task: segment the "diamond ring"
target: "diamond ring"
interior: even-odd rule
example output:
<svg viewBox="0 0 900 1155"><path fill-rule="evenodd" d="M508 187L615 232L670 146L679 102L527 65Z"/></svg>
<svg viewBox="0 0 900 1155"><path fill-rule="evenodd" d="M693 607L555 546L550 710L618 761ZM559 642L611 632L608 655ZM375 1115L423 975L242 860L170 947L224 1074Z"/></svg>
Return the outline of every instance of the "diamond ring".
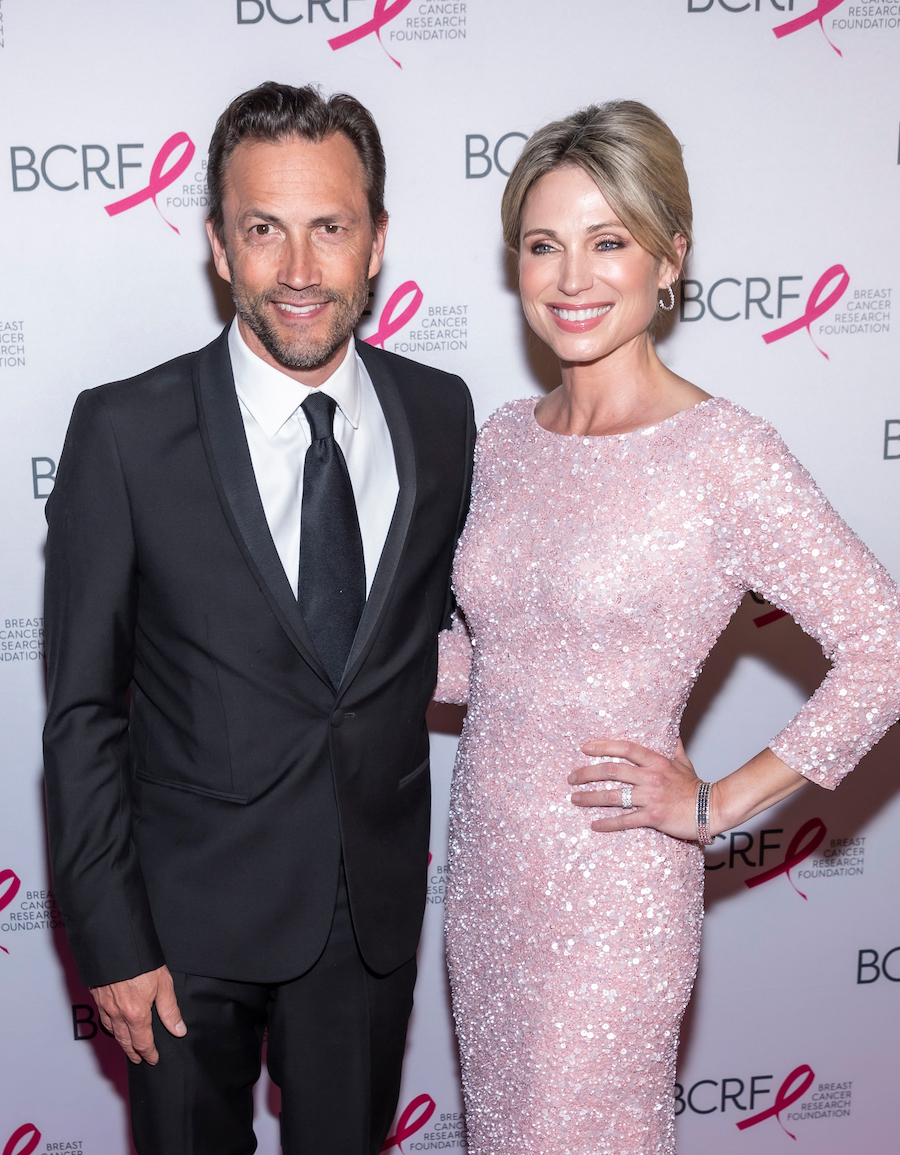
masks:
<svg viewBox="0 0 900 1155"><path fill-rule="evenodd" d="M632 784L627 784L622 787L621 792L621 808L626 809L630 809L633 807L632 798Z"/></svg>

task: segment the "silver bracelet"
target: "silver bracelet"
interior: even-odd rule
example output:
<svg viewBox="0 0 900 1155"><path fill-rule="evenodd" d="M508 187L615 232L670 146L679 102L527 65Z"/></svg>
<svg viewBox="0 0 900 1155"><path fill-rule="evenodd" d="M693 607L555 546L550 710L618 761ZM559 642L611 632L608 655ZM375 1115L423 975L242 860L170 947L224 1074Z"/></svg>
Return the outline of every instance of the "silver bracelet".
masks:
<svg viewBox="0 0 900 1155"><path fill-rule="evenodd" d="M701 782L697 793L696 808L697 840L701 846L712 845L715 840L714 836L710 836L708 821L709 821L709 807L710 793L712 784L707 782Z"/></svg>

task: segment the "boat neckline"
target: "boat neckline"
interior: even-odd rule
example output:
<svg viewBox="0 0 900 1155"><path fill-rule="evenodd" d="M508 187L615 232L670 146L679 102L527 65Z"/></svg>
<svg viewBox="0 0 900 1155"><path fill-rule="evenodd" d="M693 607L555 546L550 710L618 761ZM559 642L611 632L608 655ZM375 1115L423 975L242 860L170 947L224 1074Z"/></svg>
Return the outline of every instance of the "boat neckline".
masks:
<svg viewBox="0 0 900 1155"><path fill-rule="evenodd" d="M533 424L541 433L554 438L575 439L583 441L594 441L626 438L641 434L646 434L662 427L679 421L687 415L724 400L716 396L712 396L692 406L688 407L673 414L651 425L620 433L598 434L593 435L557 433L542 426L538 420L535 412L538 401L535 401L530 410L530 417Z"/></svg>

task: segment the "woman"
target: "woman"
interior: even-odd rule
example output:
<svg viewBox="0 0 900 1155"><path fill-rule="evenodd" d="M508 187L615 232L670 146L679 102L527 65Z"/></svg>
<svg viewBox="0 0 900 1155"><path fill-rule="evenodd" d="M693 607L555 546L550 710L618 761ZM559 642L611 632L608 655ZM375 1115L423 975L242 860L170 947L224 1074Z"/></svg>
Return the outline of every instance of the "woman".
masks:
<svg viewBox="0 0 900 1155"><path fill-rule="evenodd" d="M522 304L529 324L559 357L562 384L545 398L514 401L496 412L480 433L472 508L456 559L454 583L463 618L443 637L439 698L470 703L454 778L447 918L449 959L462 1061L471 1155L656 1155L674 1152L673 1085L679 1026L695 975L702 912L703 844L794 792L808 780L832 789L900 714L900 606L894 582L828 504L770 426L727 400L711 397L661 364L650 337L660 308L669 309L691 237L691 207L680 147L664 122L640 103L594 106L541 130L528 142L509 179L502 207L506 243L517 253ZM810 702L764 752L711 786L699 782L678 741L680 718L698 670L747 590L759 591L818 639L835 666ZM579 766L583 754L606 760Z"/></svg>

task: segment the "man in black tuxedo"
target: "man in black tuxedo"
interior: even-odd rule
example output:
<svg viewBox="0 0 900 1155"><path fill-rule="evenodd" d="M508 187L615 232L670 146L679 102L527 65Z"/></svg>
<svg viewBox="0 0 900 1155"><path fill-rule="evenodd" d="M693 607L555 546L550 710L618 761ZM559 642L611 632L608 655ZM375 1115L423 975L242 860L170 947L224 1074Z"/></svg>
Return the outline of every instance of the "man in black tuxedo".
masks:
<svg viewBox="0 0 900 1155"><path fill-rule="evenodd" d="M129 1058L133 1133L139 1155L244 1155L255 1150L251 1095L267 1030L269 1073L281 1088L284 1155L376 1155L395 1111L425 895L429 812L428 740L424 715L435 682L437 633L448 620L450 564L468 506L474 425L470 398L461 380L352 340L385 242L384 162L377 130L368 112L352 98L268 83L236 99L219 120L210 145L208 229L217 270L232 286L238 317L212 344L134 378L87 391L76 402L48 512L46 627L50 703L44 739L54 885L81 976Z"/></svg>

